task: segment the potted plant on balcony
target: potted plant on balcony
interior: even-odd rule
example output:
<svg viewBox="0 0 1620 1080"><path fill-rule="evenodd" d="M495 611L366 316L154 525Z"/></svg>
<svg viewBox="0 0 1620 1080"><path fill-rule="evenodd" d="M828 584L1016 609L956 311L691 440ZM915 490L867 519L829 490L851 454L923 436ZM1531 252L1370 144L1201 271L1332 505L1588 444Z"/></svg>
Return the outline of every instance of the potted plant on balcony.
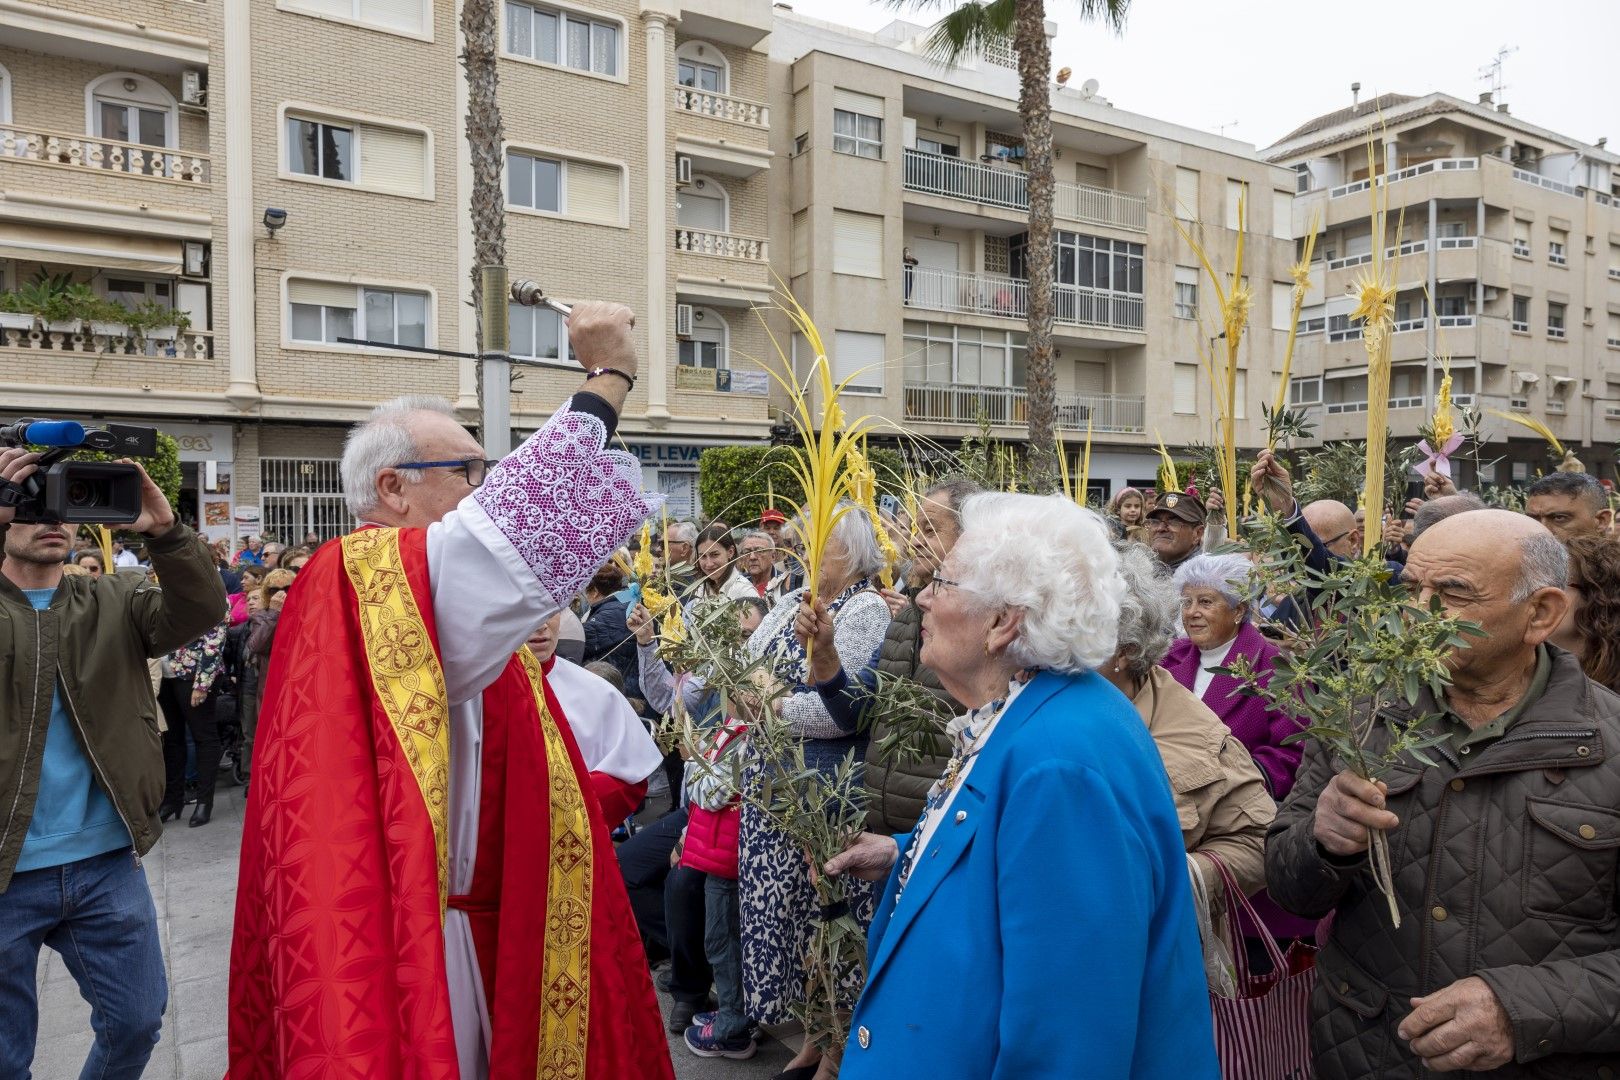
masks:
<svg viewBox="0 0 1620 1080"><path fill-rule="evenodd" d="M93 335L109 338L129 338L133 331L130 324L131 312L123 304L111 300L101 299L90 314L90 328Z"/></svg>
<svg viewBox="0 0 1620 1080"><path fill-rule="evenodd" d="M18 292L14 291L0 292L0 330L9 330L27 332L32 331L35 320L34 314L23 306Z"/></svg>
<svg viewBox="0 0 1620 1080"><path fill-rule="evenodd" d="M30 313L38 318L49 333L76 334L81 331L84 321L91 316L103 302L88 285L73 282L70 274L48 275L41 273L16 292L14 302L19 311Z"/></svg>
<svg viewBox="0 0 1620 1080"><path fill-rule="evenodd" d="M180 333L189 328L190 321L186 313L149 299L129 312L129 325L136 335L147 341L160 342L173 342Z"/></svg>

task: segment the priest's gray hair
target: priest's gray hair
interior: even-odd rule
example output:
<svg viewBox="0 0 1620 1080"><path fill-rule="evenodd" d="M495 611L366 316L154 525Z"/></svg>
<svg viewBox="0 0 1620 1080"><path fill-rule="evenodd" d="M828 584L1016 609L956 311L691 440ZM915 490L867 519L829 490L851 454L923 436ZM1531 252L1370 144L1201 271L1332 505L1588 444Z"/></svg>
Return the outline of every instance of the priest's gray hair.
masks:
<svg viewBox="0 0 1620 1080"><path fill-rule="evenodd" d="M1149 549L1140 543L1116 544L1120 571L1125 584L1125 593L1122 599L1118 635L1118 647L1132 677L1139 680L1146 679L1154 666L1161 662L1167 654L1176 636L1180 597L1178 586L1160 571L1162 565Z"/></svg>
<svg viewBox="0 0 1620 1080"><path fill-rule="evenodd" d="M1205 554L1189 559L1178 568L1174 576L1174 584L1182 591L1191 588L1206 588L1218 592L1232 608L1239 609L1248 606L1253 565L1246 556L1238 554Z"/></svg>
<svg viewBox="0 0 1620 1080"><path fill-rule="evenodd" d="M350 513L356 520L365 521L379 503L376 485L378 474L403 462L416 460L419 454L410 429L411 416L421 413L436 413L454 417L454 408L445 398L431 395L404 395L378 405L363 422L351 429L347 437L340 467L345 500ZM410 483L421 482L421 470L404 470L403 474Z"/></svg>
<svg viewBox="0 0 1620 1080"><path fill-rule="evenodd" d="M1009 655L1023 666L1069 673L1096 669L1114 654L1125 585L1104 519L1067 498L1013 493L985 493L968 497L961 506L963 533L948 558L970 602L982 607L1007 607L1024 613Z"/></svg>

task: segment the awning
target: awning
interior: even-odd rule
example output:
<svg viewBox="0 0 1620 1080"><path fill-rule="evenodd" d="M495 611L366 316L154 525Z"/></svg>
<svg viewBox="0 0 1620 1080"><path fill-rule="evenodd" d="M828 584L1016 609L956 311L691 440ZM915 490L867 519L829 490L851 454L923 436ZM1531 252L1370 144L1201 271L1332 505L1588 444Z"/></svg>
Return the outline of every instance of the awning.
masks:
<svg viewBox="0 0 1620 1080"><path fill-rule="evenodd" d="M1515 381L1522 386L1529 386L1537 384L1540 380L1540 376L1538 373L1526 371L1515 371L1513 374Z"/></svg>
<svg viewBox="0 0 1620 1080"><path fill-rule="evenodd" d="M182 269L182 244L181 240L105 232L30 225L8 222L0 225L0 258L171 275L179 275Z"/></svg>

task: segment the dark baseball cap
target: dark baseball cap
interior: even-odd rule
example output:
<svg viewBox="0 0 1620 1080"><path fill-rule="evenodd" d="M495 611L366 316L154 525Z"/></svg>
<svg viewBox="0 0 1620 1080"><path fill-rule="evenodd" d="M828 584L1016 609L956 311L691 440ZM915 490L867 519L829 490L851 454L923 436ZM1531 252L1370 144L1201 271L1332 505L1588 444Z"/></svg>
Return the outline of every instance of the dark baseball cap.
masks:
<svg viewBox="0 0 1620 1080"><path fill-rule="evenodd" d="M1197 495L1173 491L1160 494L1153 510L1146 516L1150 519L1162 514L1176 518L1191 524L1202 524L1206 520L1207 512L1203 502Z"/></svg>

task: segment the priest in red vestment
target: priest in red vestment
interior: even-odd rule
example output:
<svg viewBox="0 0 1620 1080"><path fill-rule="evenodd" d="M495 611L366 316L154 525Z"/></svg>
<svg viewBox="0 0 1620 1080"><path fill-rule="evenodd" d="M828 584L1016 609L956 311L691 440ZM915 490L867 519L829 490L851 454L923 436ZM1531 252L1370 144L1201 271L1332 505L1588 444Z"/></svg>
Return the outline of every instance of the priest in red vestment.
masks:
<svg viewBox="0 0 1620 1080"><path fill-rule="evenodd" d="M536 658L521 646L531 629L566 602L657 506L641 492L635 459L603 450L637 370L627 308L591 303L576 308L568 323L574 350L588 373L584 386L539 432L498 464L485 462L482 449L437 398L402 398L382 406L349 436L342 463L346 497L362 529L322 548L300 573L282 614L268 678L242 850L230 979L229 1080L323 1077L616 1080L672 1078L667 1041L590 769Z"/></svg>

